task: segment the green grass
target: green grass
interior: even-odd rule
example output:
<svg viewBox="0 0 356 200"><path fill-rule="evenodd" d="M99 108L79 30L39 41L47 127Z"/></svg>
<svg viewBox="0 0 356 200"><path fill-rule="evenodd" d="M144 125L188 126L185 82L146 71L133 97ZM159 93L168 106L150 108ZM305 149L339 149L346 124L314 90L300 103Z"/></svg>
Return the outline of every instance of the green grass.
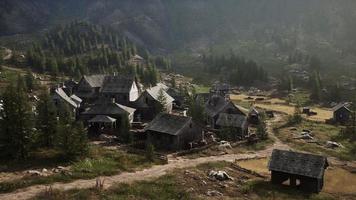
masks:
<svg viewBox="0 0 356 200"><path fill-rule="evenodd" d="M87 158L77 161L71 163L71 168L70 173L62 174L55 174L50 176L44 177L25 177L19 180L4 182L0 182L0 193L12 192L14 190L34 185L45 184L51 184L57 182L68 182L73 181L79 179L92 179L99 176L108 176L118 174L124 171L132 171L148 167L154 164L162 164L162 162L157 160L153 162L148 161L143 155L130 154L117 150L110 150L99 147L92 147L90 155Z"/></svg>
<svg viewBox="0 0 356 200"><path fill-rule="evenodd" d="M107 191L101 191L96 189L78 190L74 190L63 192L59 191L55 191L50 194L43 194L35 198L37 200L64 200L62 199L71 200L76 200L99 199L113 199L117 200L136 199L164 200L172 199L176 199L187 200L193 199L183 188L184 186L178 184L174 176L170 175L166 175L154 181L142 181L131 184L120 184L114 187Z"/></svg>
<svg viewBox="0 0 356 200"><path fill-rule="evenodd" d="M339 127L322 123L320 122L315 122L307 120L303 120L301 124L294 125L293 127L297 128L297 131L290 131L291 127L283 124L279 127L275 128L276 136L284 142L289 144L295 149L299 150L327 156L331 156L336 157L342 160L356 160L356 156L350 152L351 147L349 146L351 145L348 141L343 139L338 136L342 127ZM302 140L294 139L293 138L292 132L301 133L303 129L311 130L313 135L314 139L316 139L320 145L312 143L308 143ZM327 141L335 141L344 145L346 148L330 149L324 147Z"/></svg>
<svg viewBox="0 0 356 200"><path fill-rule="evenodd" d="M307 91L305 91L301 90L303 91L298 91L294 93L293 93L291 97L286 97L285 99L286 101L294 104L298 104L302 106L311 106L312 104L312 102L310 100L310 93Z"/></svg>
<svg viewBox="0 0 356 200"><path fill-rule="evenodd" d="M200 94L198 93L209 93L210 89L210 87L199 85L198 85L195 87L196 93Z"/></svg>

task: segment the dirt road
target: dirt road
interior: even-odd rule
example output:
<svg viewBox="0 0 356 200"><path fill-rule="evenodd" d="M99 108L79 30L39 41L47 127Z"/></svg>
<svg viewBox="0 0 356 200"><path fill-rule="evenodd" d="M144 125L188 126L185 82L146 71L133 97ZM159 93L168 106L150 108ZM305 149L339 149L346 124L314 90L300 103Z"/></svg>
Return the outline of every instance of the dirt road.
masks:
<svg viewBox="0 0 356 200"><path fill-rule="evenodd" d="M276 118L272 120L267 122L267 127L271 137L275 140L275 144L265 150L247 154L228 154L219 156L203 157L195 159L187 159L179 157L177 158L170 157L168 164L164 165L157 165L145 170L130 173L126 172L118 175L106 177L101 177L101 179L104 179L105 188L115 185L119 183L131 183L135 181L148 180L154 179L164 175L175 169L180 169L190 167L194 167L201 164L211 162L223 161L227 161L232 162L236 160L259 158L263 158L269 156L274 148L285 149L290 149L287 145L282 144L272 133L272 124L277 121L281 119L278 115ZM36 186L31 186L27 188L20 189L12 193L4 194L0 194L0 199L13 200L23 200L33 198L41 192L45 191L48 186L44 185L38 185ZM96 179L91 179L89 180L79 180L69 183L57 183L50 185L54 189L64 190L77 189L85 189L95 187Z"/></svg>

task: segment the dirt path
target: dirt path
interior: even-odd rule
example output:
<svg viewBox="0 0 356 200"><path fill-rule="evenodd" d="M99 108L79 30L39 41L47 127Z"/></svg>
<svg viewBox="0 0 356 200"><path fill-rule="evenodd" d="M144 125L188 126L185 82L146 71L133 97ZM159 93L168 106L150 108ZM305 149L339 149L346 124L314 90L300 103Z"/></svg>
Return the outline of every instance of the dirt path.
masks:
<svg viewBox="0 0 356 200"><path fill-rule="evenodd" d="M275 144L265 150L259 151L254 153L244 154L228 154L224 155L207 157L203 157L195 159L187 159L179 157L177 158L170 158L168 164L164 165L157 165L145 170L135 172L131 173L126 172L118 175L106 177L101 177L101 179L104 179L105 188L115 185L119 183L131 183L135 181L148 180L162 176L175 169L180 169L190 167L194 167L201 164L211 162L223 161L227 161L232 162L236 160L246 159L263 158L269 156L274 148L285 149L289 149L289 147L281 142L279 139L274 136L272 129L272 124L282 119L277 114L276 118L267 122L267 126L270 136L275 140ZM20 189L12 193L4 194L0 194L0 199L13 200L21 200L33 198L41 192L45 191L48 186L44 185L38 185L36 186L31 186L27 188ZM79 180L69 183L55 183L50 186L54 189L64 190L77 189L86 189L94 187L96 183L96 179L92 179L88 180Z"/></svg>

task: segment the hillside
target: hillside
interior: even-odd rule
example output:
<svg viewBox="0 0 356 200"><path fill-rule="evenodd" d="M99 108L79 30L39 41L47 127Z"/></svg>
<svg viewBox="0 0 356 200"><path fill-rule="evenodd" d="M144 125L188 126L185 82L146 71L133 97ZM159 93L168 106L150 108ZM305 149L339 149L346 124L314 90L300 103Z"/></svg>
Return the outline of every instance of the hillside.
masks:
<svg viewBox="0 0 356 200"><path fill-rule="evenodd" d="M56 24L70 21L74 19L86 20L96 24L108 25L122 32L129 38L139 44L156 52L165 53L189 52L195 54L211 49L221 52L227 52L232 50L242 56L247 56L265 64L280 64L287 60L288 55L293 54L296 50L309 55L319 55L327 66L342 65L348 67L352 66L356 61L356 41L354 37L356 30L354 22L356 18L352 8L356 6L356 1L346 0L341 3L336 0L253 0L249 1L233 0L216 1L212 0L183 0L179 1L169 0L123 0L119 1L109 0L83 0L77 1L61 0L57 1L41 0L35 2L22 0L3 0L0 4L0 36L7 36L22 33L33 33L50 27Z"/></svg>

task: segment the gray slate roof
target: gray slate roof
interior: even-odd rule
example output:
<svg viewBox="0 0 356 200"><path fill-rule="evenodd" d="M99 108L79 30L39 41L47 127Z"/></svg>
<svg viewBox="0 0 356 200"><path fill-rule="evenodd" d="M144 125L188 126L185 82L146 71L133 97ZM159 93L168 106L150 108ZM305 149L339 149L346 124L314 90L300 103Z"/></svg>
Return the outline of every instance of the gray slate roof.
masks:
<svg viewBox="0 0 356 200"><path fill-rule="evenodd" d="M60 98L62 100L71 105L72 107L77 108L79 107L80 103L79 101L79 103L75 102L72 98L67 95L62 88L57 88L55 91L56 96ZM54 98L56 98L55 96Z"/></svg>
<svg viewBox="0 0 356 200"><path fill-rule="evenodd" d="M220 113L218 119L216 123L218 126L225 127L229 127L242 128L246 125L247 121L247 117L242 115L234 114Z"/></svg>
<svg viewBox="0 0 356 200"><path fill-rule="evenodd" d="M73 101L79 105L82 101L83 100L74 94L69 97L73 100Z"/></svg>
<svg viewBox="0 0 356 200"><path fill-rule="evenodd" d="M192 122L192 118L190 117L179 116L170 114L163 113L159 115L152 121L151 121L145 129L145 131L151 131L168 134L171 135L178 135L180 134L182 129L188 124Z"/></svg>
<svg viewBox="0 0 356 200"><path fill-rule="evenodd" d="M133 108L128 107L112 102L100 102L91 107L87 110L82 113L85 115L114 115L131 114L135 112L135 109Z"/></svg>
<svg viewBox="0 0 356 200"><path fill-rule="evenodd" d="M220 112L224 110L227 106L232 105L243 114L245 114L240 108L236 106L230 101L225 100L225 98L219 95L214 95L206 102L205 107L205 111L208 116L213 117L217 116Z"/></svg>
<svg viewBox="0 0 356 200"><path fill-rule="evenodd" d="M347 110L351 112L352 111L348 108L349 106L349 104L347 103L341 103L337 105L332 108L332 112L333 110L334 112L340 110L341 108L345 108Z"/></svg>
<svg viewBox="0 0 356 200"><path fill-rule="evenodd" d="M150 88L145 91L153 98L153 99L158 100L159 95L161 90L161 87L160 86L157 86ZM166 91L162 90L163 91L163 95L166 97L166 101L167 105L168 103L172 103L174 100L174 98L169 95L168 95Z"/></svg>
<svg viewBox="0 0 356 200"><path fill-rule="evenodd" d="M275 171L304 176L313 178L317 178L319 179L323 177L324 171L328 166L327 158L322 156L295 152L275 149L272 154L269 164L269 171Z"/></svg>
<svg viewBox="0 0 356 200"><path fill-rule="evenodd" d="M104 78L105 80L106 75L92 75L90 76L86 76L82 77L87 81L90 86L94 88L98 88L99 86L99 88L103 86Z"/></svg>
<svg viewBox="0 0 356 200"><path fill-rule="evenodd" d="M129 93L135 80L133 76L128 76L130 75L125 76L123 75L120 75L116 76L106 76L104 79L102 89L101 87L101 92L104 93Z"/></svg>
<svg viewBox="0 0 356 200"><path fill-rule="evenodd" d="M117 120L108 116L102 115L98 115L96 116L90 120L88 121L91 123L113 123L117 121Z"/></svg>

